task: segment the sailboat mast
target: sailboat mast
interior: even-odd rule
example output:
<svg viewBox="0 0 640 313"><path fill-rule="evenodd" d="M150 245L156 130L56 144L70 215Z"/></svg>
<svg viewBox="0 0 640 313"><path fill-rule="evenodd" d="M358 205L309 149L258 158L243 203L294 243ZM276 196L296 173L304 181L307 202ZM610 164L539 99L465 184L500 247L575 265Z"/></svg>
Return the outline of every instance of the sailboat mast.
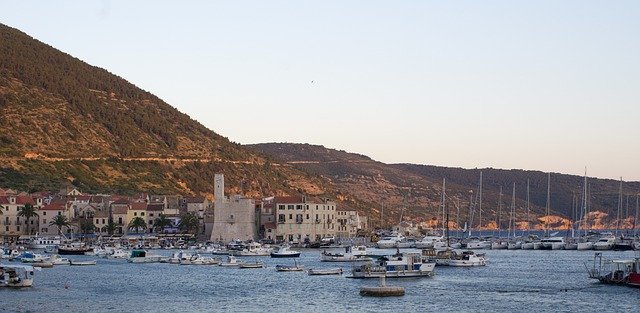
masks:
<svg viewBox="0 0 640 313"><path fill-rule="evenodd" d="M480 173L479 196L479 225L478 223L479 234L481 237L482 225L482 170Z"/></svg>
<svg viewBox="0 0 640 313"><path fill-rule="evenodd" d="M509 234L510 236L512 231L513 233L513 237L515 237L515 190L515 181L513 184L512 197L511 210L509 224Z"/></svg>
<svg viewBox="0 0 640 313"><path fill-rule="evenodd" d="M639 214L640 200L640 194L637 194L636 197L636 208L634 222L634 237L637 236L637 230Z"/></svg>
<svg viewBox="0 0 640 313"><path fill-rule="evenodd" d="M503 189L501 185L500 188L498 205L498 210L496 218L496 220L498 231L498 237L501 237L501 219L500 221L501 213L502 201Z"/></svg>
<svg viewBox="0 0 640 313"><path fill-rule="evenodd" d="M527 194L526 198L527 204L526 210L527 208L527 234L530 235L530 194L530 181L531 180L527 179Z"/></svg>
<svg viewBox="0 0 640 313"><path fill-rule="evenodd" d="M546 208L545 227L545 236L548 236L549 232L549 224L550 204L550 173L548 173L548 182Z"/></svg>
<svg viewBox="0 0 640 313"><path fill-rule="evenodd" d="M616 236L618 235L621 209L622 205L622 190L623 182L622 177L620 177L620 181L619 196L617 212L616 219L616 228L615 232Z"/></svg>
<svg viewBox="0 0 640 313"><path fill-rule="evenodd" d="M585 166L584 184L583 189L583 201L581 209L581 214L582 216L579 221L578 229L579 233L582 227L585 235L587 232L588 221L587 219L588 215L587 202L588 196L587 187L588 189L587 180L587 170ZM584 225L582 225L583 221L584 219Z"/></svg>
<svg viewBox="0 0 640 313"><path fill-rule="evenodd" d="M443 231L443 236L445 236L445 230L448 225L446 225L445 216L445 207L446 189L446 178L443 177L442 196L442 211L443 217L442 221Z"/></svg>

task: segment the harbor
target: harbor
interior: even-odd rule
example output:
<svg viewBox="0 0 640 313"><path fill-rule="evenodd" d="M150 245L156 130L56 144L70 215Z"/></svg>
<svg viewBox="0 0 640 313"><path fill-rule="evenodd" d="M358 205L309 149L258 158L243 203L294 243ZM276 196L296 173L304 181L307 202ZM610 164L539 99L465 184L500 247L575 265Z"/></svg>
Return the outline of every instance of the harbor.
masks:
<svg viewBox="0 0 640 313"><path fill-rule="evenodd" d="M179 266L169 263L129 263L125 259L103 258L95 256L73 256L73 260L79 262L97 261L95 266L57 266L36 272L33 286L26 289L2 288L3 308L13 311L119 311L143 305L144 311L156 311L170 308L194 311L264 311L267 305L272 310L315 311L357 311L402 310L410 306L412 310L462 311L469 312L489 310L499 312L511 311L535 302L537 311L553 311L565 306L568 311L593 311L604 303L614 312L635 312L639 295L637 288L604 284L589 278L583 263L593 260L593 252L584 251L504 250L486 250L487 265L474 268L438 266L431 277L388 279L386 284L406 289L401 301L384 298L360 297L359 289L377 284L377 280L347 279L353 269L360 265L350 263L321 262L322 249L294 248L301 253L298 258L236 257L247 262L259 261L264 267L248 269L220 266ZM309 275L304 271L278 272L277 265L287 265L319 270L340 267L345 272L341 275ZM611 259L632 259L637 251L603 251L604 256ZM169 258L177 250L149 250L149 254ZM370 248L369 254L394 255L398 250ZM418 252L418 249L402 249L403 252ZM189 250L184 253L197 254L199 250ZM24 264L2 260L6 264ZM201 254L208 257L216 256L211 254Z"/></svg>

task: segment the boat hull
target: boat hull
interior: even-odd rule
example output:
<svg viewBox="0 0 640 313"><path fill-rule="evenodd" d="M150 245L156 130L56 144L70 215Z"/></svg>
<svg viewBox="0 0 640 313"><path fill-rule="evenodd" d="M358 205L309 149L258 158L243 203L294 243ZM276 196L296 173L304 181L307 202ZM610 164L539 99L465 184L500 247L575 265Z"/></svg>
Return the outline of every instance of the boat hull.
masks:
<svg viewBox="0 0 640 313"><path fill-rule="evenodd" d="M297 253L290 253L284 254L272 253L269 255L273 258L296 258L300 256L300 252L295 252Z"/></svg>

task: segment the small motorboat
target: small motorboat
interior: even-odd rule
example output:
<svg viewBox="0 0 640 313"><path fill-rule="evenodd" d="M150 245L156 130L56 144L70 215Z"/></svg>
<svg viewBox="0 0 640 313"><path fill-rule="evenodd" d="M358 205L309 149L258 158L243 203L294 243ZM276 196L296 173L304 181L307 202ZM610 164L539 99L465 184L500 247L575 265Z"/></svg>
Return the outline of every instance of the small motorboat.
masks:
<svg viewBox="0 0 640 313"><path fill-rule="evenodd" d="M53 254L46 260L52 263L54 265L68 265L70 264L70 260L68 258L64 258L57 254Z"/></svg>
<svg viewBox="0 0 640 313"><path fill-rule="evenodd" d="M329 268L327 269L310 269L307 271L308 275L341 275L343 272L342 268Z"/></svg>
<svg viewBox="0 0 640 313"><path fill-rule="evenodd" d="M233 256L228 256L226 262L223 262L219 264L220 266L227 267L239 267L245 261L239 260Z"/></svg>
<svg viewBox="0 0 640 313"><path fill-rule="evenodd" d="M244 262L240 263L239 268L249 269L250 268L264 268L264 264L261 262L257 261L255 262Z"/></svg>
<svg viewBox="0 0 640 313"><path fill-rule="evenodd" d="M77 261L71 260L70 263L70 265L75 266L88 266L95 265L97 264L96 260L86 261Z"/></svg>
<svg viewBox="0 0 640 313"><path fill-rule="evenodd" d="M470 251L465 251L460 254L453 255L449 262L448 266L457 267L465 267L482 266L486 266L486 261L485 254L483 253L478 254L474 252L469 250Z"/></svg>
<svg viewBox="0 0 640 313"><path fill-rule="evenodd" d="M271 258L284 258L297 257L301 256L299 251L290 250L289 246L284 246L278 247L278 250L270 253Z"/></svg>
<svg viewBox="0 0 640 313"><path fill-rule="evenodd" d="M41 261L37 262L31 262L30 265L34 266L32 267L45 268L51 268L55 265L52 262L48 261Z"/></svg>
<svg viewBox="0 0 640 313"><path fill-rule="evenodd" d="M304 266L302 265L298 265L297 262L296 263L294 259L294 264L293 266L289 265L276 265L276 271L281 272L289 272L304 271Z"/></svg>

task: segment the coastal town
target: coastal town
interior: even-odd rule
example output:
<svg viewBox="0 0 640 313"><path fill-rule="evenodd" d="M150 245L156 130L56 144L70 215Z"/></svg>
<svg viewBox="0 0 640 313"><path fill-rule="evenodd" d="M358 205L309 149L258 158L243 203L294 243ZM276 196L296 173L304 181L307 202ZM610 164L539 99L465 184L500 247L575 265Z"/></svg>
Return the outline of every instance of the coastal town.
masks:
<svg viewBox="0 0 640 313"><path fill-rule="evenodd" d="M63 235L70 239L77 238L94 239L101 236L113 236L118 237L130 235L153 234L169 242L184 238L192 238L201 242L229 242L234 240L251 241L265 240L271 242L319 242L325 238L354 238L359 231L367 228L366 217L359 216L355 210L339 206L333 201L316 197L294 196L253 199L238 195L224 195L224 175L218 174L215 178L213 200L203 196L193 196L137 194L130 196L95 194L85 194L74 188L67 188L56 192L37 192L29 194L8 189L0 189L0 236L3 242L9 244L37 235L43 237Z"/></svg>

